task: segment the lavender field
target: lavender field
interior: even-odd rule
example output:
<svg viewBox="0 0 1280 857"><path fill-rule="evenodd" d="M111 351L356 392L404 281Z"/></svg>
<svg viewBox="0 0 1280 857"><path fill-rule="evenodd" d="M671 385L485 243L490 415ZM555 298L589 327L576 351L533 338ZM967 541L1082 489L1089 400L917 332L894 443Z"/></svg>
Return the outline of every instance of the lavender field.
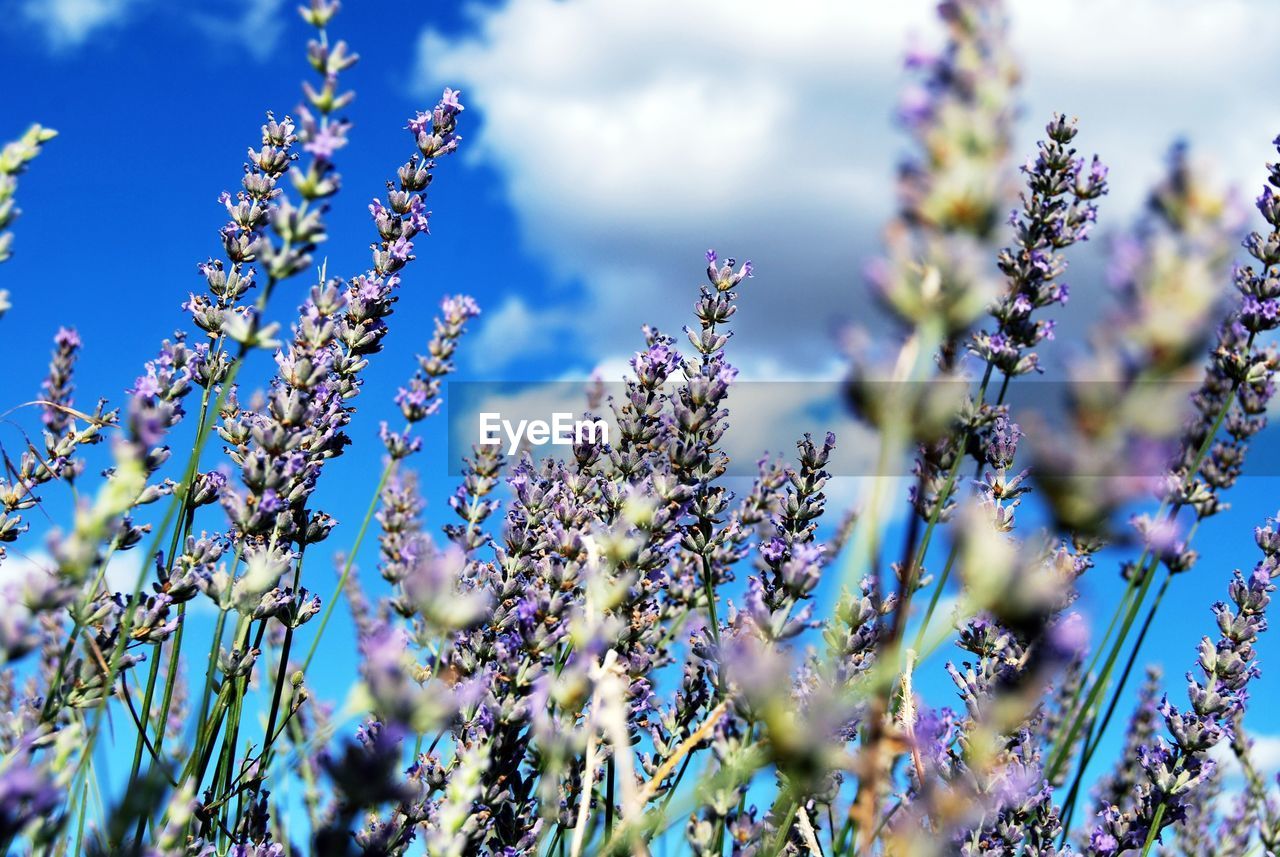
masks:
<svg viewBox="0 0 1280 857"><path fill-rule="evenodd" d="M279 857L286 855L759 855L1172 855L1234 857L1280 854L1280 646L1267 631L1280 568L1280 442L1269 425L1280 351L1280 124L1275 80L1240 71L1280 22L1260 0L1136 2L1124 11L1093 1L924 0L890 10L832 0L800 0L786 10L754 0L481 0L463 5L247 0L171 9L155 0L11 0L0 36L10 60L0 167L0 849L4 854Z"/></svg>

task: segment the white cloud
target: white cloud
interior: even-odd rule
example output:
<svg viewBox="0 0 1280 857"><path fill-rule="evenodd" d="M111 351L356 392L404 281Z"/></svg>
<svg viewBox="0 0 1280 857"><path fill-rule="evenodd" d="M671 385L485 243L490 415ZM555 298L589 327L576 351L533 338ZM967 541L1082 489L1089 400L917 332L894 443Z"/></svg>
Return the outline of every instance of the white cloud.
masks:
<svg viewBox="0 0 1280 857"><path fill-rule="evenodd" d="M519 295L508 295L496 310L484 311L477 325L478 330L467 350L469 365L478 373L492 372L506 366L512 354L528 357L554 350L564 351L565 339L577 339L578 332L573 323L573 316L566 310L556 307L533 308Z"/></svg>
<svg viewBox="0 0 1280 857"><path fill-rule="evenodd" d="M451 45L430 31L420 41L424 79L461 82L485 116L475 151L501 168L528 240L560 276L585 280L592 312L578 316L600 341L610 341L649 320L670 328L687 321L706 246L753 257L764 273L745 289L741 328L816 293L858 280L849 246L864 192L891 155L866 166L847 156L848 140L859 122L815 106L863 90L878 68L886 80L895 74L889 30L898 23L860 14L852 5L806 0L786 16L749 13L730 0L688 4L667 0L647 4L518 0L500 10L477 13L477 38ZM805 282L814 267L803 257L814 244L824 247L823 261L843 260L822 273L820 283ZM874 51L847 51L849 34L859 33ZM801 225L809 232L809 248L794 241ZM801 274L789 285L784 270Z"/></svg>
<svg viewBox="0 0 1280 857"><path fill-rule="evenodd" d="M22 11L24 18L39 29L52 50L61 51L77 48L87 43L97 34L126 25L135 14L156 4L156 0L23 0ZM240 45L254 60L263 61L270 56L284 30L286 0L220 0L200 8L182 9L180 20L198 29L211 38Z"/></svg>
<svg viewBox="0 0 1280 857"><path fill-rule="evenodd" d="M260 62L267 60L275 49L284 30L286 0L235 0L225 12L216 13L192 12L192 20L196 26L214 38L241 45L252 58Z"/></svg>
<svg viewBox="0 0 1280 857"><path fill-rule="evenodd" d="M1263 778L1269 781L1280 769L1280 735L1271 734L1251 733L1250 738L1252 742L1250 757L1253 764ZM1243 777L1243 771L1228 742L1223 741L1210 750L1210 755L1217 763L1224 777L1235 779Z"/></svg>
<svg viewBox="0 0 1280 857"><path fill-rule="evenodd" d="M39 572L53 573L56 568L56 563L48 553L42 550L26 553L19 552L10 548L8 555L0 567L0 585L13 581L24 580L28 575ZM108 562L104 582L106 588L113 592L132 592L136 586L141 569L139 552L115 553Z"/></svg>
<svg viewBox="0 0 1280 857"><path fill-rule="evenodd" d="M43 549L27 552L18 551L10 547L4 560L0 565L0 595L4 594L5 587L11 583L18 587L17 591L22 591L22 581L40 579L29 576L40 574L55 574L57 562ZM114 553L108 562L103 584L108 592L129 594L135 590L142 572L142 550L135 550ZM187 612L213 616L215 612L212 602L201 594L187 603ZM152 594L153 574L149 569L143 582L143 592L148 595Z"/></svg>
<svg viewBox="0 0 1280 857"><path fill-rule="evenodd" d="M22 7L23 14L26 19L40 28L51 47L58 49L72 48L81 44L97 31L120 24L126 17L131 8L136 5L137 0L25 0Z"/></svg>
<svg viewBox="0 0 1280 857"><path fill-rule="evenodd" d="M752 348L786 356L793 365L820 366L830 357L830 330L836 320L867 315L860 267L893 203L893 164L906 143L889 122L901 82L897 63L910 31L938 40L932 0L871 4L831 0L729 0L622 2L614 0L512 0L503 6L472 9L473 33L452 41L429 29L420 36L418 79L426 91L447 83L461 87L484 121L467 144L473 156L499 169L529 246L563 279L583 283L588 297L575 316L577 330L598 348L648 321L670 327L686 322L699 273L699 253L708 246L754 258L759 276L746 284L736 325ZM1182 134L1229 166L1228 176L1251 190L1260 180L1280 118L1272 97L1280 72L1258 70L1255 47L1279 35L1280 22L1260 0L1228 0L1210 5L1180 0L1141 0L1120 6L1100 0L1053 4L1013 2L1013 36L1028 78L1022 148L1030 151L1037 128L1054 109L1082 117L1081 147L1100 151L1113 167L1113 198L1103 204L1104 225L1123 222L1161 170L1163 152ZM561 308L524 308L528 325L564 322Z"/></svg>

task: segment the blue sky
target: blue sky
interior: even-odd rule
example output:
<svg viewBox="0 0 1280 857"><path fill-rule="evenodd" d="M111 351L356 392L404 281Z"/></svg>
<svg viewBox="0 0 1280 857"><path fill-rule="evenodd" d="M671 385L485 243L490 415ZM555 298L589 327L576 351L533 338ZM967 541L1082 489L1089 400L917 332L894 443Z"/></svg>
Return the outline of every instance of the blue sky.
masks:
<svg viewBox="0 0 1280 857"><path fill-rule="evenodd" d="M343 522L357 522L374 480L377 422L395 415L390 395L411 370L440 294L466 290L486 309L459 353L463 378L579 379L599 365L616 372L650 321L673 331L686 321L707 246L756 261L758 275L744 287L735 352L747 378L832 378L841 370L832 335L847 320L873 320L859 274L892 207L892 167L905 142L889 121L901 82L897 62L909 38L937 41L931 2L708 0L521 0L462 4L437 0L353 0L333 27L363 58L346 79L356 90L352 144L338 156L345 187L328 218L330 271L362 271L372 235L365 205L413 148L403 122L450 84L463 90L463 153L443 162L431 191L432 235L418 243L385 352L377 358L351 430L357 445L328 471L319 501ZM179 4L157 0L0 0L7 74L0 137L11 139L36 120L62 132L20 182L15 258L0 270L15 307L3 319L1 399L8 407L35 396L57 326L75 325L86 343L77 381L82 404L100 393L117 401L166 332L189 325L178 305L202 284L194 265L217 252L218 192L234 186L265 109L286 113L297 104L306 32L287 0ZM1013 2L1014 38L1026 72L1022 149L1029 151L1037 127L1055 109L1081 117L1081 144L1111 163L1113 194L1102 207L1103 229L1128 223L1172 140L1183 135L1251 200L1280 127L1280 68L1256 55L1280 36L1280 20L1260 1L1135 0L1122 8L1096 0L1048 4ZM1232 567L1252 565L1251 527L1276 510L1274 479L1245 479L1233 495L1234 511L1200 530L1206 560L1182 581L1149 650L1165 662L1175 690ZM1100 299L1096 241L1077 267L1066 330L1082 330ZM1085 584L1090 606L1114 594L1114 564L1103 563ZM350 656L337 646L331 695L341 695ZM444 486L445 463L439 454L418 460L435 485ZM300 280L273 310L284 321L304 292ZM32 419L19 411L0 432L8 445ZM1263 662L1280 663L1280 643L1266 641ZM435 490L431 514L442 521L443 491ZM833 495L847 502L857 486L834 486ZM341 549L351 538L339 531L330 546ZM1253 726L1280 734L1280 721Z"/></svg>

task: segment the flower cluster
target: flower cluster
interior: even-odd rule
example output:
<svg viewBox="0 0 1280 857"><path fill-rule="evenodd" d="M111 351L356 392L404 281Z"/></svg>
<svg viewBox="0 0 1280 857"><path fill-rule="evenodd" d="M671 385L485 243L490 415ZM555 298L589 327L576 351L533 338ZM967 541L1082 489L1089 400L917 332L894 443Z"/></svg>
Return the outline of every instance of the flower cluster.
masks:
<svg viewBox="0 0 1280 857"><path fill-rule="evenodd" d="M263 125L235 193L223 193L219 258L199 265L206 289L183 304L195 327L166 338L118 403L83 404L80 336L59 328L44 382L27 410L33 426L0 482L0 851L118 853L162 857L356 855L800 854L1147 855L1163 840L1185 853L1244 853L1280 843L1280 805L1253 763L1244 722L1280 561L1280 522L1255 530L1263 557L1251 574L1234 573L1188 679L1186 704L1171 702L1157 670L1148 672L1111 773L1089 780L1171 582L1202 573L1194 527L1223 510L1264 420L1280 361L1268 341L1280 324L1280 168L1273 166L1257 207L1271 231L1244 239L1254 264L1225 270L1240 218L1181 145L1134 227L1110 241L1113 300L1085 345L1065 355L1067 396L1053 424L1019 410L1021 376L1054 369L1037 351L1054 334L1047 310L1066 301L1064 250L1090 237L1107 169L1075 152L1075 124L1055 115L1029 163L1006 249L992 249L1009 199L1017 75L1000 0L949 0L938 7L948 38L940 53L910 55L918 79L900 116L917 149L901 170L899 206L871 280L895 324L877 345L886 373L862 360L847 389L870 431L840 443L881 463L861 506L840 516L835 434L799 431L794 456L766 456L738 483L730 456L742 414L733 321L755 287L753 266L709 252L683 338L646 326L618 390L588 384L585 415L612 413L614 434L579 437L558 456L474 446L439 510L427 502L440 486L423 421L443 410L444 381L467 368L468 333L481 311L467 294L444 295L410 378L384 403L361 398L390 336L397 335L430 225L427 195L443 157L460 149L461 94L452 89L406 123L415 150L372 204L368 265L346 278L315 262L353 128L341 115L354 96L339 83L357 56L329 35L339 4L312 0L299 11L313 31L301 108ZM1081 577L1112 552L1124 572L1113 620L1091 644ZM381 422L382 467L376 478L331 464L366 439L355 404L404 419L400 432ZM13 220L13 178L51 135L39 128L0 154L0 231ZM332 657L336 610L347 605L356 663L339 703L324 698L344 659ZM344 492L368 487L368 510L351 528L318 507L338 475ZM316 596L316 562L349 531L353 538L332 555L332 595ZM1215 765L1229 745L1248 781L1241 794ZM1174 382L1194 375L1208 345L1202 381L1188 402ZM955 689L950 699L929 699L931 668ZM45 554L23 541L46 515ZM1094 810L1082 832L1071 823L1085 803Z"/></svg>
<svg viewBox="0 0 1280 857"><path fill-rule="evenodd" d="M1278 275L1275 266L1280 257L1266 247L1280 244L1279 213L1271 203L1273 186L1280 182L1280 175L1272 165L1268 182L1258 200L1258 208L1273 230L1267 237L1252 231L1242 245L1265 268L1259 273L1250 265L1236 268L1234 281L1240 296L1221 325L1200 388L1192 397L1194 412L1184 429L1180 449L1167 482L1166 495L1173 504L1191 507L1199 518L1211 517L1222 509L1220 493L1234 485L1240 474L1250 439L1265 427L1267 406L1274 393L1274 375L1280 363L1274 347L1257 342L1259 333L1274 328L1260 308L1267 299L1265 281ZM1219 429L1225 426L1226 437L1219 436Z"/></svg>
<svg viewBox="0 0 1280 857"><path fill-rule="evenodd" d="M1027 178L1027 192L1023 194L1021 212L1015 211L1009 219L1017 237L1014 244L1000 252L999 265L1009 284L991 311L997 328L974 335L971 347L974 353L1010 377L1039 370L1038 357L1031 349L1053 334L1053 322L1034 317L1038 309L1068 302L1068 287L1059 280L1066 267L1060 250L1087 239L1096 218L1096 199L1105 193L1107 170L1095 155L1088 164L1069 146L1077 134L1075 123L1057 114L1046 126L1047 139L1040 143L1037 156L1022 168Z"/></svg>
<svg viewBox="0 0 1280 857"><path fill-rule="evenodd" d="M389 455L394 459L403 458L420 449L421 440L409 437L408 427L436 413L442 404L440 395L443 378L455 370L451 360L467 322L480 314L480 309L471 297L464 295L447 296L441 303L441 315L435 321L435 330L424 354L418 357L418 368L406 387L400 388L395 399L408 425L403 433L390 432L384 422L380 433Z"/></svg>
<svg viewBox="0 0 1280 857"><path fill-rule="evenodd" d="M15 204L14 196L17 185L17 177L23 173L30 162L39 155L43 145L57 136L57 131L36 124L31 126L18 140L6 144L0 151L0 263L10 259L13 233L7 230L20 213ZM0 291L0 317L9 306L7 291Z"/></svg>
<svg viewBox="0 0 1280 857"><path fill-rule="evenodd" d="M1040 480L1048 503L1063 525L1081 533L1100 534L1115 511L1135 497L1159 489L1154 474L1161 474L1178 443L1189 468L1204 437L1185 432L1180 440L1176 432L1185 410L1183 379L1197 371L1204 346L1220 322L1222 301L1217 286L1228 273L1226 265L1240 218L1224 193L1191 164L1185 146L1176 146L1170 156L1167 173L1150 194L1147 209L1132 231L1113 241L1111 267L1115 301L1090 336L1089 345L1072 362L1066 399L1071 419L1059 426L1037 426L1035 450L1036 470L1053 478ZM1208 432L1223 397L1202 394L1194 400L1201 411L1201 432ZM1186 571L1191 555L1165 553L1171 562ZM1206 390L1223 388L1211 363ZM1103 472L1123 478L1097 480ZM1185 473L1174 473L1167 480L1177 482Z"/></svg>
<svg viewBox="0 0 1280 857"><path fill-rule="evenodd" d="M919 79L902 94L898 118L919 146L920 155L900 166L899 189L905 216L911 221L928 224L942 231L965 231L981 237L997 227L1008 191L1005 163L1012 146L1017 86L1021 73L1008 45L1008 14L1001 3L984 0L962 0L941 4L940 13L949 33L944 48L936 53L915 46L907 54L906 65Z"/></svg>
<svg viewBox="0 0 1280 857"><path fill-rule="evenodd" d="M1019 69L1009 46L1007 14L1001 3L988 0L960 0L939 6L949 36L939 52L913 46L906 58L906 68L915 80L902 96L897 118L914 142L914 151L900 164L898 179L899 215L889 225L884 236L888 257L874 262L868 271L873 290L895 315L911 324L936 315L946 329L945 359L955 357L955 343L981 313L996 285L981 263L1013 192L1010 167Z"/></svg>
<svg viewBox="0 0 1280 857"><path fill-rule="evenodd" d="M1189 710L1181 710L1165 699L1158 708L1171 740L1159 736L1139 748L1138 759L1147 781L1139 785L1128 810L1111 803L1102 809L1089 837L1086 853L1109 857L1129 849L1148 848L1165 827L1185 820L1188 807L1198 800L1198 788L1213 775L1215 764L1208 753L1218 744L1231 739L1234 720L1243 712L1248 684L1259 676L1254 647L1260 633L1267 628L1265 613L1276 585L1271 582L1280 567L1280 540L1272 522L1256 531L1256 541L1264 556L1247 577L1236 571L1228 589L1231 603L1217 602L1212 606L1219 630L1218 639L1202 638L1196 664L1203 678L1198 679L1188 672Z"/></svg>
<svg viewBox="0 0 1280 857"><path fill-rule="evenodd" d="M13 543L28 529L19 513L37 506L39 500L36 489L57 479L72 481L83 471L84 461L76 455L83 448L103 440L102 430L116 422L116 412L106 410L105 402L99 401L93 414L83 414L73 409L73 373L81 342L74 330L63 328L56 333L48 374L41 391L42 420L44 424L43 453L31 446L24 451L15 470L11 466L9 478L0 478L0 561L5 557L5 543ZM78 418L85 422L83 429L77 425Z"/></svg>

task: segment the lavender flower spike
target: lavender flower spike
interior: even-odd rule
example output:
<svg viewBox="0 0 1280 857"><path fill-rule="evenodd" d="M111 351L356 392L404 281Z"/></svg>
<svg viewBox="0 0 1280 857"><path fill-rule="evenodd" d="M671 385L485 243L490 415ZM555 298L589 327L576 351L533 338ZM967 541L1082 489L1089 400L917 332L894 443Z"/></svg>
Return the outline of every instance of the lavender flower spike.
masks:
<svg viewBox="0 0 1280 857"><path fill-rule="evenodd" d="M1008 289L991 310L997 328L975 334L970 350L1011 377L1039 370L1038 358L1030 349L1053 334L1053 322L1034 318L1035 311L1054 304L1066 304L1069 290L1059 279L1067 265L1059 251L1077 242L1086 240L1096 218L1096 200L1106 192L1107 169L1096 157L1087 165L1070 145L1077 133L1075 123L1056 114L1046 127L1047 139L1040 142L1038 156L1023 166L1028 188L1022 199L1022 212L1015 211L1009 220L1016 233L1015 244L1001 252L998 265L1008 279Z"/></svg>
<svg viewBox="0 0 1280 857"><path fill-rule="evenodd" d="M10 258L13 233L5 230L16 219L20 212L14 205L14 194L17 184L17 176L24 172L27 166L40 152L43 145L57 136L57 131L34 124L18 140L7 144L0 151L0 264ZM7 291L0 294L0 316L7 307Z"/></svg>
<svg viewBox="0 0 1280 857"><path fill-rule="evenodd" d="M443 403L440 397L443 378L455 370L451 360L468 321L480 315L480 309L471 297L464 295L447 296L441 303L441 314L434 321L435 329L425 354L418 357L418 369L405 387L400 388L394 400L410 426L435 413ZM387 431L384 423L382 434L384 442L393 458L400 458L416 449L416 441L409 440L407 434L398 435Z"/></svg>
<svg viewBox="0 0 1280 857"><path fill-rule="evenodd" d="M1144 854L1165 828L1183 821L1201 786L1214 774L1215 763L1208 754L1217 744L1232 738L1234 720L1243 712L1247 699L1246 688L1251 680L1260 675L1253 646L1267 626L1265 612L1276 587L1272 580L1280 574L1280 542L1274 530L1277 519L1270 519L1267 527L1256 530L1256 540L1264 556L1247 578L1236 570L1228 587L1231 604L1216 602L1212 608L1220 632L1216 641L1206 637L1200 642L1197 663L1202 679L1187 673L1190 710L1182 711L1165 699L1159 709L1169 734L1170 742L1161 737L1139 748L1138 759L1147 781L1139 786L1127 811L1113 804L1103 807L1084 853L1101 857L1112 857L1131 849L1141 849Z"/></svg>

